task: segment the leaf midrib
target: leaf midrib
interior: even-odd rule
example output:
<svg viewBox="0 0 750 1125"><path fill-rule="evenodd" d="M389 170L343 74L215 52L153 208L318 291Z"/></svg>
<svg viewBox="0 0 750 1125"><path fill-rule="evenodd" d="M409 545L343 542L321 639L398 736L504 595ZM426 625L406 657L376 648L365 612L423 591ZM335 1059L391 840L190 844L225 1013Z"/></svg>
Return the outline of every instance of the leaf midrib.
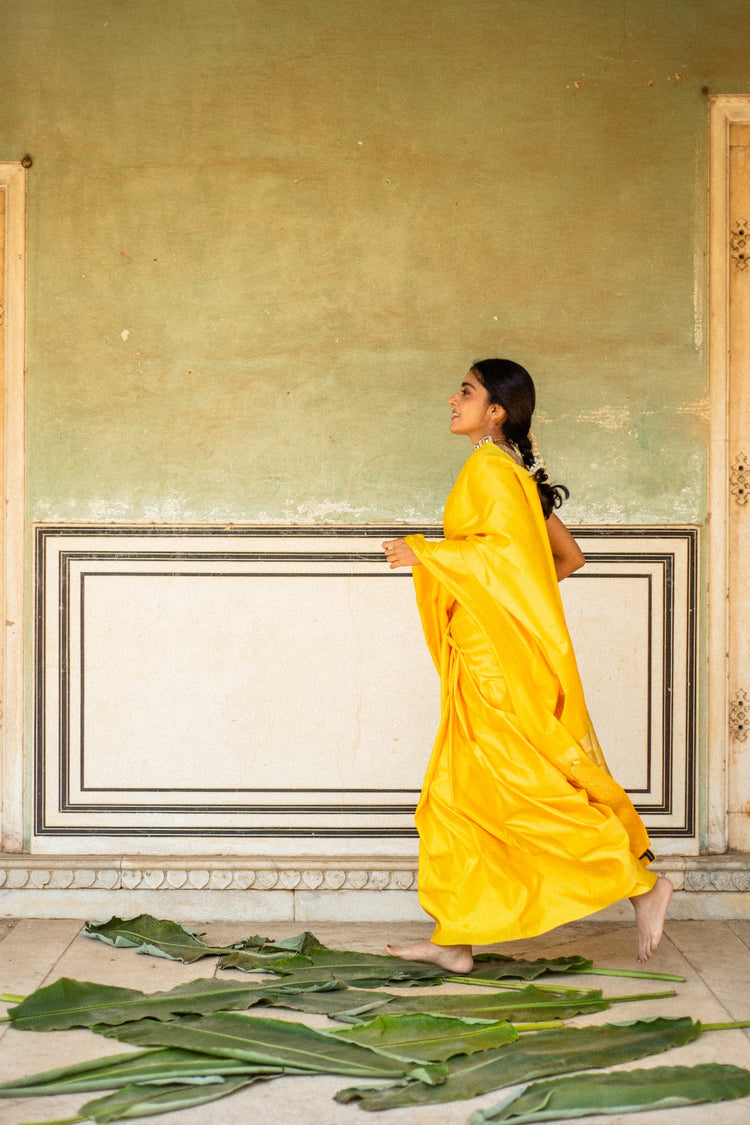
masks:
<svg viewBox="0 0 750 1125"><path fill-rule="evenodd" d="M253 1050L261 1054L261 1047L268 1051L268 1045L260 1041L260 1047L255 1046L256 1041L245 1036L235 1035L223 1029L206 1028L199 1025L183 1023L171 1025L186 1029L210 1038L223 1039L229 1041L230 1047L234 1040L238 1045L236 1049L246 1050ZM276 1051L285 1050L296 1056L326 1059L325 1055L321 1053L315 1055L311 1049L285 1045L276 1047ZM374 1054L374 1052L357 1044L343 1044L332 1035L328 1037L331 1042L339 1045L352 1047L356 1049ZM298 1024L297 1027L304 1028L305 1033L313 1030L302 1024ZM358 1065L352 1061L351 1066Z"/></svg>
<svg viewBox="0 0 750 1125"><path fill-rule="evenodd" d="M141 993L137 996L120 1001L114 1000L107 1002L84 1004L70 1007L41 1010L27 1014L22 1013L14 1017L11 1010L11 1021L56 1017L80 1012L124 1008L146 1004L169 1006L169 993L158 996L154 994ZM215 996L224 996L262 993L273 991L273 985L244 985L238 984L237 988L221 988L193 993L196 998L211 998ZM183 996L188 1000L191 994L187 992L177 995L178 1000Z"/></svg>

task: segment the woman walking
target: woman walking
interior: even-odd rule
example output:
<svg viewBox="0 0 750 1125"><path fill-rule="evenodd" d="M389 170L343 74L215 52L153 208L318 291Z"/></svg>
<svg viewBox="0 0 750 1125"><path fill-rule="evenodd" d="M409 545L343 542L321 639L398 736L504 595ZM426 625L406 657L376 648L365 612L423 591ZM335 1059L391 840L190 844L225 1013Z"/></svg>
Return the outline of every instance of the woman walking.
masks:
<svg viewBox="0 0 750 1125"><path fill-rule="evenodd" d="M434 962L454 972L467 972L473 964L472 946L533 936L589 914L627 896L634 906L638 932L638 961L648 961L658 946L673 885L647 870L651 855L647 833L626 792L612 779L590 723L557 583L584 563L583 555L555 513L568 491L549 484L544 466L535 457L529 432L535 403L534 385L526 369L509 360L491 359L475 363L452 398L450 432L468 437L474 447L446 502L443 541L429 541L417 534L382 544L391 569L411 565L425 638L441 677L442 718L415 816L420 838L419 901L436 922L432 940L408 947L388 947L389 952L407 959Z"/></svg>

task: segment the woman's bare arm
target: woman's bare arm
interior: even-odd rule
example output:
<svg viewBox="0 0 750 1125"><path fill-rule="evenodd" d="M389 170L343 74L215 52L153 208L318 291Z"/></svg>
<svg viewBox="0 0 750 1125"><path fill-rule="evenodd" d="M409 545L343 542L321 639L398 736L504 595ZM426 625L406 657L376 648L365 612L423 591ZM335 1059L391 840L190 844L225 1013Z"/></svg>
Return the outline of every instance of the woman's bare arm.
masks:
<svg viewBox="0 0 750 1125"><path fill-rule="evenodd" d="M546 519L546 524L558 582L580 568L585 564L585 558L574 538L559 518L553 513Z"/></svg>

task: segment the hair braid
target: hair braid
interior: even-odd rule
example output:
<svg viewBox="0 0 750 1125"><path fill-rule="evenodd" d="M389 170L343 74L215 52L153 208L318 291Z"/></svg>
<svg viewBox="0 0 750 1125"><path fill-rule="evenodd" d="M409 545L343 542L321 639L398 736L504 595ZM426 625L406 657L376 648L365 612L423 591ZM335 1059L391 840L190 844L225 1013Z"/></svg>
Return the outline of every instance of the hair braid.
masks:
<svg viewBox="0 0 750 1125"><path fill-rule="evenodd" d="M563 485L550 485L544 462L537 456L530 433L531 420L535 405L535 389L531 377L525 369L513 361L500 359L476 361L473 368L489 395L490 402L500 404L507 414L502 428L505 438L516 447L526 468L536 483L545 519L569 497L569 490Z"/></svg>

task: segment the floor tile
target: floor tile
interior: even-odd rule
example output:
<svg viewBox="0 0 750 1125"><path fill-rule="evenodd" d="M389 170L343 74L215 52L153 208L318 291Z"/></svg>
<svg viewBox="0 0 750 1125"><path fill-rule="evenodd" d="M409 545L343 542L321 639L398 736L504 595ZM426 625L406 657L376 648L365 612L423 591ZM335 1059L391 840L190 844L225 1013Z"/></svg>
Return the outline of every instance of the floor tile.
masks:
<svg viewBox="0 0 750 1125"><path fill-rule="evenodd" d="M75 939L81 927L80 921L62 920L22 920L17 921L0 943L0 991L24 994L39 986L49 970Z"/></svg>

